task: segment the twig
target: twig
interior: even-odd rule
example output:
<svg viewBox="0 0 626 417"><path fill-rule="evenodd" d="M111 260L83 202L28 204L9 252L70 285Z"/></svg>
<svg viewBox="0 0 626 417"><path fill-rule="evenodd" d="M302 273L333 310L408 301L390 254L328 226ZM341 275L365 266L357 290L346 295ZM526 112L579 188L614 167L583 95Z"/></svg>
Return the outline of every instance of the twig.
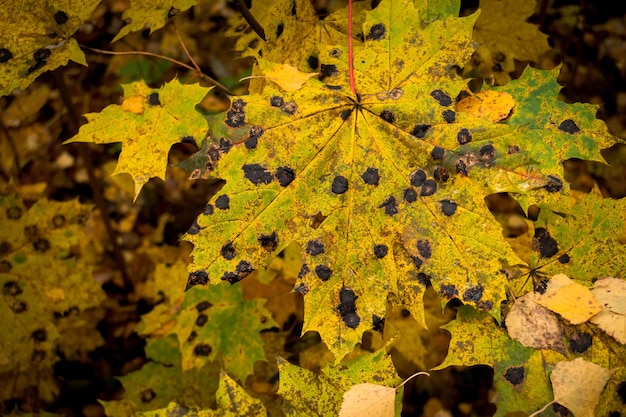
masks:
<svg viewBox="0 0 626 417"><path fill-rule="evenodd" d="M213 85L227 95L231 96L236 95L226 87L217 81L193 67L175 59L163 55L142 51L122 51L118 52L108 51L81 45L82 48L99 53L113 55L141 55L153 57L166 60L196 73L200 75L201 78Z"/></svg>
<svg viewBox="0 0 626 417"><path fill-rule="evenodd" d="M109 212L100 187L96 177L89 149L87 143L78 143L79 153L85 165L88 175L89 183L94 195L94 199L101 213L101 217L111 244L113 249L113 253L123 281L125 289L129 292L133 290L133 283L128 272L127 266L117 239L117 234L110 222ZM71 125L70 127L73 134L78 132L80 124L80 116L73 104L68 87L60 71L53 71L54 78L60 92L63 101L68 110L70 117Z"/></svg>
<svg viewBox="0 0 626 417"><path fill-rule="evenodd" d="M266 40L265 32L263 28L250 12L246 6L243 0L236 0L240 12L242 16L259 37L264 41Z"/></svg>
<svg viewBox="0 0 626 417"><path fill-rule="evenodd" d="M176 27L174 27L175 32L180 43L186 55L198 73L202 74L202 72L200 68L197 63L191 55L186 47L186 46L182 40L181 36Z"/></svg>

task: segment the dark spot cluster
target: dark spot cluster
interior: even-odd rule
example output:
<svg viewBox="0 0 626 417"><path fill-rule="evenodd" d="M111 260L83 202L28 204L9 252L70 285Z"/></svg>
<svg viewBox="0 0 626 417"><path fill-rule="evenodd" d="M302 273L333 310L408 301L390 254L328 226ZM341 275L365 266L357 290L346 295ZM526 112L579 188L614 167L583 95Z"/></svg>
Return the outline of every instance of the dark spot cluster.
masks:
<svg viewBox="0 0 626 417"><path fill-rule="evenodd" d="M152 93L148 95L148 104L152 106L161 106L161 103L159 99L159 94L157 93Z"/></svg>
<svg viewBox="0 0 626 417"><path fill-rule="evenodd" d="M294 288L293 290L298 293L302 295L306 295L309 291L309 289L307 285L303 283L298 283Z"/></svg>
<svg viewBox="0 0 626 417"><path fill-rule="evenodd" d="M525 370L523 366L515 367L513 366L508 368L505 372L503 376L505 380L506 380L514 386L521 384L524 380L525 376Z"/></svg>
<svg viewBox="0 0 626 417"><path fill-rule="evenodd" d="M232 102L231 109L227 112L227 116L225 121L228 126L233 127L240 127L244 125L245 121L245 115L244 108L247 103L240 99L237 99Z"/></svg>
<svg viewBox="0 0 626 417"><path fill-rule="evenodd" d="M575 122L571 119L565 119L558 127L558 129L566 133L571 134L575 134L581 131L580 130L580 129Z"/></svg>
<svg viewBox="0 0 626 417"><path fill-rule="evenodd" d="M477 303L481 299L483 294L483 290L481 286L476 286L468 288L464 291L463 296L463 300L465 301Z"/></svg>
<svg viewBox="0 0 626 417"><path fill-rule="evenodd" d="M249 131L249 137L245 140L244 144L247 149L253 149L257 147L258 143L258 139L263 135L265 131L262 127L258 126L252 126Z"/></svg>
<svg viewBox="0 0 626 417"><path fill-rule="evenodd" d="M429 259L432 255L432 247L429 241L425 239L418 239L416 246L419 256L413 256L412 258L415 265L418 269L421 267L424 261Z"/></svg>
<svg viewBox="0 0 626 417"><path fill-rule="evenodd" d="M229 271L224 273L221 279L230 283L234 284L240 281L252 273L254 269L248 261L242 260L237 265L234 272Z"/></svg>
<svg viewBox="0 0 626 417"><path fill-rule="evenodd" d="M412 130L410 134L420 139L423 139L426 135L431 127L431 125L423 124L416 124Z"/></svg>
<svg viewBox="0 0 626 417"><path fill-rule="evenodd" d="M347 326L353 329L357 328L360 322L360 317L357 315L355 302L358 297L353 290L347 287L343 286L339 292L339 299L340 303L337 307L337 311L341 314L342 319Z"/></svg>
<svg viewBox="0 0 626 417"><path fill-rule="evenodd" d="M388 246L383 244L376 244L378 245L374 245L373 250L374 255L378 258L381 259L385 257L388 253Z"/></svg>
<svg viewBox="0 0 626 417"><path fill-rule="evenodd" d="M296 176L295 172L292 168L285 166L278 167L275 173L270 172L269 169L259 164L247 164L242 167L244 172L244 176L255 185L270 184L275 176L277 180L282 187L286 187L294 181Z"/></svg>
<svg viewBox="0 0 626 417"><path fill-rule="evenodd" d="M269 251L273 251L277 249L279 240L276 232L272 232L271 234L261 234L258 239L259 242L263 248Z"/></svg>
<svg viewBox="0 0 626 417"><path fill-rule="evenodd" d="M449 106L452 104L452 100L450 96L445 93L441 90L437 89L439 90L435 90L430 93L431 97L435 99L441 106Z"/></svg>
<svg viewBox="0 0 626 417"><path fill-rule="evenodd" d="M51 50L46 48L42 48L37 50L33 53L33 58L36 63L29 67L27 73L30 74L40 69L46 65L47 61L51 55Z"/></svg>
<svg viewBox="0 0 626 417"><path fill-rule="evenodd" d="M545 258L549 258L557 254L558 250L558 246L556 240L552 238L546 229L541 227L535 229L535 233L532 242L532 249L537 252L539 252L540 256Z"/></svg>
<svg viewBox="0 0 626 417"><path fill-rule="evenodd" d="M5 48L0 48L0 63L4 63L12 59L13 55L10 50L9 50Z"/></svg>
<svg viewBox="0 0 626 417"><path fill-rule="evenodd" d="M384 24L380 23L376 24L371 27L369 32L365 39L368 40L379 40L384 39L386 32L386 28Z"/></svg>
<svg viewBox="0 0 626 417"><path fill-rule="evenodd" d="M417 169L410 174L409 177L410 184L414 187L418 188L421 187L420 196L428 196L432 195L436 192L437 188L437 183L435 180L427 179L425 171L421 169ZM447 170L444 172L439 172L440 180L447 175ZM405 194L406 196L406 189Z"/></svg>
<svg viewBox="0 0 626 417"><path fill-rule="evenodd" d="M548 182L544 187L545 190L550 193L555 193L561 191L563 188L563 183L561 179L557 176L553 175L548 175Z"/></svg>
<svg viewBox="0 0 626 417"><path fill-rule="evenodd" d="M310 270L307 264L305 262L301 267L301 268L298 274L298 278L301 279L305 277L310 271Z"/></svg>
<svg viewBox="0 0 626 417"><path fill-rule="evenodd" d="M188 279L185 290L186 291L196 285L206 285L209 281L207 272L204 270L197 270L199 271L194 271L189 274Z"/></svg>
<svg viewBox="0 0 626 417"><path fill-rule="evenodd" d="M440 294L447 298L453 298L458 296L458 291L456 287L452 284L448 285L445 284L440 286Z"/></svg>

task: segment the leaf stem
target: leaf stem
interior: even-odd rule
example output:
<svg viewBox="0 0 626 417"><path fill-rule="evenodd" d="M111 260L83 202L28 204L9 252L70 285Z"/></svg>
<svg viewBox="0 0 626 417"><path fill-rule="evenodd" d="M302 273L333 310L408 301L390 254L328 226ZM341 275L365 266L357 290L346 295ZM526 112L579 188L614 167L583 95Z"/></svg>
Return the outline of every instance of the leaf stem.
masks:
<svg viewBox="0 0 626 417"><path fill-rule="evenodd" d="M260 24L255 18L246 6L243 0L236 0L240 12L242 16L259 37L264 41L266 41L265 33L263 28Z"/></svg>
<svg viewBox="0 0 626 417"><path fill-rule="evenodd" d="M358 97L356 90L355 83L354 75L353 56L353 51L352 20L353 22L352 13L352 0L348 0L348 50L349 70L350 90L354 93L355 97Z"/></svg>
<svg viewBox="0 0 626 417"><path fill-rule="evenodd" d="M203 79L213 85L227 95L231 96L236 95L216 80L201 72L200 72L195 68L180 61L166 56L154 53L142 51L124 51L116 52L103 50L82 45L79 45L84 49L99 53L113 55L141 55L153 57L165 60L192 71L197 74Z"/></svg>
<svg viewBox="0 0 626 417"><path fill-rule="evenodd" d="M400 388L407 383L407 382L416 377L422 375L430 376L430 374L426 372L417 372L409 377L405 380L398 386L395 388L396 390Z"/></svg>

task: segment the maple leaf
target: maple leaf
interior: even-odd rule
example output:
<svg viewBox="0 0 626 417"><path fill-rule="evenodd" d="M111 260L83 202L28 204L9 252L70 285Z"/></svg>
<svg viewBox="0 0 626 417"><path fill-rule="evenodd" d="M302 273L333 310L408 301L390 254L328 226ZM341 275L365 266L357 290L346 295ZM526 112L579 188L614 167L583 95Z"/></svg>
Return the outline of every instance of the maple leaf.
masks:
<svg viewBox="0 0 626 417"><path fill-rule="evenodd" d="M169 19L179 13L184 11L197 4L197 0L133 0L129 9L125 11L122 16L122 20L130 22L122 28L112 41L114 42L132 32L141 30L148 26L150 30L150 33L165 26Z"/></svg>
<svg viewBox="0 0 626 417"><path fill-rule="evenodd" d="M109 105L100 113L91 113L84 115L89 122L80 128L78 134L64 143L80 142L107 143L122 142L122 149L114 174L127 173L131 175L135 183L135 201L144 185L151 177L165 178L167 159L170 147L185 138L192 137L199 142L206 134L206 120L194 108L210 90L198 85L184 85L175 80L156 90L141 82L123 85L125 99L121 105Z"/></svg>
<svg viewBox="0 0 626 417"><path fill-rule="evenodd" d="M0 18L3 23L0 28L0 96L7 95L16 88L25 89L42 73L67 64L70 60L86 66L85 56L72 36L89 17L101 0L42 0L29 2L29 7L25 10L23 0L10 0L3 3L0 9Z"/></svg>

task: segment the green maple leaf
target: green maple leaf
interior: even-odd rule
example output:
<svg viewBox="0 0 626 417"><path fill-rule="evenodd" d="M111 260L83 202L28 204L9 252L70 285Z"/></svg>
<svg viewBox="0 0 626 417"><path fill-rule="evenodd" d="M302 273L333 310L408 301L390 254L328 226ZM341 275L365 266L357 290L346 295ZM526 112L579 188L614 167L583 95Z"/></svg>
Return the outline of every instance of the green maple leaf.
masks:
<svg viewBox="0 0 626 417"><path fill-rule="evenodd" d="M310 371L291 364L279 358L280 385L278 394L284 398L283 410L286 416L314 415L319 416L337 416L341 407L343 393L349 390L352 386L363 383L372 383L391 387L398 386L401 381L396 372L390 357L382 350L343 362L339 365L330 365L324 368L322 374L316 374ZM397 400L402 398L402 390L398 390ZM396 410L402 409L397 405Z"/></svg>
<svg viewBox="0 0 626 417"><path fill-rule="evenodd" d="M131 175L135 183L135 200L144 184L152 177L165 178L168 153L172 145L187 137L194 137L199 142L206 134L206 120L194 108L210 90L196 85L184 85L175 80L158 89L152 89L142 82L123 85L125 101L120 105L109 105L100 113L91 113L85 115L89 122L81 127L77 135L64 143L80 142L107 143L122 142L122 150L114 174L127 173Z"/></svg>
<svg viewBox="0 0 626 417"><path fill-rule="evenodd" d="M118 40L132 32L142 30L148 25L150 33L165 26L169 19L178 13L184 11L197 4L197 0L133 0L129 9L123 12L122 18L129 23L122 28L113 40L113 42Z"/></svg>
<svg viewBox="0 0 626 417"><path fill-rule="evenodd" d="M495 400L497 408L496 416L502 416L515 411L533 412L553 399L548 374L552 367L565 357L553 351L529 349L510 338L505 329L495 326L492 317L469 306L463 306L458 309L457 319L442 327L452 333L448 354L443 363L433 369L441 369L454 365L459 366L488 365L494 369L494 382L498 395Z"/></svg>
<svg viewBox="0 0 626 417"><path fill-rule="evenodd" d="M319 80L309 79L300 90L286 93L269 81L260 94L233 98L231 110L210 120L213 142L205 152L215 175L227 181L185 236L194 246L189 285L224 280L235 283L257 268L264 268L281 249L294 240L301 245L303 266L295 290L305 295L305 330L316 330L338 359L353 348L377 317L383 317L388 294L395 294L425 328L422 296L428 277L445 301L456 296L499 319L499 304L505 297L506 278L501 271L520 262L503 238L501 229L482 201L491 192L513 191L534 202L537 194L549 194L550 174L562 176L560 162L568 157L599 158L600 146L612 141L606 135L598 145L586 122L588 116L575 117L545 94L554 89L554 74L531 70L524 79L507 90L518 104L510 119L496 124L483 117L454 111L453 99L465 86L451 68L462 64L472 55L471 30L476 16L435 21L424 27L413 24L421 18L411 2L384 2L364 16L365 43L355 46L354 56L357 97L349 90L347 47L318 45L322 67ZM579 129L572 141L571 122Z"/></svg>
<svg viewBox="0 0 626 417"><path fill-rule="evenodd" d="M27 8L22 0L9 0L0 7L0 18L3 23L0 28L0 96L7 95L16 88L25 89L42 73L67 64L70 60L86 66L85 56L72 36L89 17L101 0L42 0L29 2Z"/></svg>

